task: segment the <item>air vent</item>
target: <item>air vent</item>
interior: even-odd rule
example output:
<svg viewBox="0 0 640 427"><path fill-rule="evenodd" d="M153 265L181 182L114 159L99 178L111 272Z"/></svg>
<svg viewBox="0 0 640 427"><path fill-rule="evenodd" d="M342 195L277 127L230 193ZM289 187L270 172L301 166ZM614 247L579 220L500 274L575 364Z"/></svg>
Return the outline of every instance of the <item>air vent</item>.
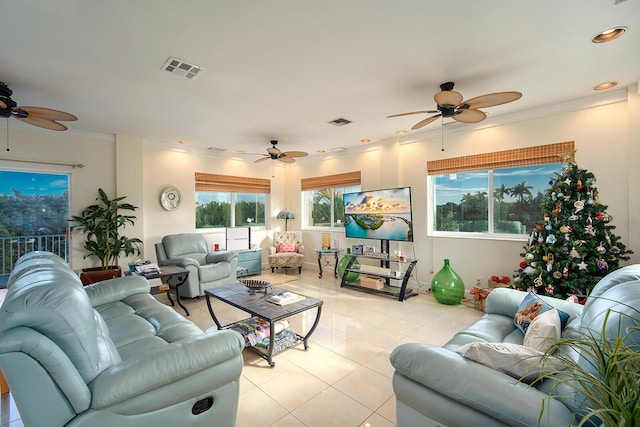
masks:
<svg viewBox="0 0 640 427"><path fill-rule="evenodd" d="M213 147L208 147L208 149L210 152L217 153L221 153L226 151L226 149L222 148L215 147L211 146Z"/></svg>
<svg viewBox="0 0 640 427"><path fill-rule="evenodd" d="M338 118L336 119L329 122L329 123L335 126L339 127L352 123L351 121L344 118Z"/></svg>
<svg viewBox="0 0 640 427"><path fill-rule="evenodd" d="M182 76L190 80L193 80L197 78L203 70L203 68L186 62L179 59L170 56L161 69L177 75Z"/></svg>

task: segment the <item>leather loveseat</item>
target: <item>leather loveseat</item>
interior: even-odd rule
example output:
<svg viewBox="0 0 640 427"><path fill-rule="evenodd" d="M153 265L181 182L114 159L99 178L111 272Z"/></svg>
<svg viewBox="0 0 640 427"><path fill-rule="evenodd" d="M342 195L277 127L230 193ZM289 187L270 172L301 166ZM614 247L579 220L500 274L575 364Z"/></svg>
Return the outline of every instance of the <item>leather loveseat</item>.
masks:
<svg viewBox="0 0 640 427"><path fill-rule="evenodd" d="M140 276L122 277L83 287L78 277L61 258L47 252L32 252L19 259L8 281L8 290L0 311L0 367L6 378L25 426L35 427L78 426L102 427L123 426L149 427L168 426L234 426L239 398L239 380L243 364L241 353L245 343L239 334L228 330L203 333L197 326L150 295L148 282Z"/></svg>
<svg viewBox="0 0 640 427"><path fill-rule="evenodd" d="M502 343L523 344L524 335L514 324L514 317L527 293L507 288L493 289L486 299L484 315L466 329L459 332L446 344L441 347L426 344L410 343L399 345L389 357L394 368L393 385L396 397L397 426L401 427L424 426L547 426L551 427L573 425L579 421L572 414L580 414L582 409L580 400L567 390L555 390L553 400L548 397L555 380L548 378L533 386L520 381L502 371L466 358L455 351L470 343ZM637 318L640 307L640 265L631 265L610 273L595 286L584 305L548 297L539 297L545 302L570 316L562 333L562 337L576 337L580 330L601 331L609 308L614 313L622 312ZM573 349L565 349L578 363L586 357ZM617 323L616 315L610 315L606 329Z"/></svg>
<svg viewBox="0 0 640 427"><path fill-rule="evenodd" d="M192 298L204 295L205 289L237 282L238 255L233 251L226 251L210 252L205 239L201 234L193 233L183 233L164 236L161 243L155 244L158 266L173 265L185 268L190 272L185 284L181 286L180 291L181 296Z"/></svg>

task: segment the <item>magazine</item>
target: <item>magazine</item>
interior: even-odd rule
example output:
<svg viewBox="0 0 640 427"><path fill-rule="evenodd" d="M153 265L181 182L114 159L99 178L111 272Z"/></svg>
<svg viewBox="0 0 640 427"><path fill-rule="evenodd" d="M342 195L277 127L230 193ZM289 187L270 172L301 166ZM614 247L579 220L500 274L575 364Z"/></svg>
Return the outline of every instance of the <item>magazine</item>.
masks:
<svg viewBox="0 0 640 427"><path fill-rule="evenodd" d="M272 303L279 305L285 305L304 300L305 296L293 293L294 292L286 292L279 294L271 296L266 300Z"/></svg>

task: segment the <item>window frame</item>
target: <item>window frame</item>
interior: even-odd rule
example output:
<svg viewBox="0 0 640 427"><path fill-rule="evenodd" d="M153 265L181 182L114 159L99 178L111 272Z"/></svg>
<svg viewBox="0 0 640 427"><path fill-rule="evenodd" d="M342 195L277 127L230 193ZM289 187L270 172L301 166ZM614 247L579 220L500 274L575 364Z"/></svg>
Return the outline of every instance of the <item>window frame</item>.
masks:
<svg viewBox="0 0 640 427"><path fill-rule="evenodd" d="M336 193L338 189L344 194L344 190L353 187L355 191L360 191L361 183L361 171L350 172L332 175L305 178L301 180L301 229L311 231L344 232L344 223L340 226L336 225L335 205ZM327 189L331 191L330 202L330 226L322 226L310 225L309 220L311 213L308 209L308 204L307 202L309 193Z"/></svg>
<svg viewBox="0 0 640 427"><path fill-rule="evenodd" d="M195 223L196 219L194 216L194 227L197 231L204 232L216 232L227 228L244 227L249 227L256 230L264 230L271 226L271 219L269 214L271 202L270 193L270 180L258 178L239 177L224 175L195 172L195 196L199 193L216 193L229 195L230 210L229 213L230 223L229 227L224 226L220 227L211 227L199 228ZM243 224L239 225L236 224L236 204L238 195L245 195L248 194L260 194L264 195L264 224L258 225ZM197 201L196 203L196 212L197 210Z"/></svg>
<svg viewBox="0 0 640 427"><path fill-rule="evenodd" d="M559 143L491 153L487 153L475 156L468 156L427 162L427 201L429 208L427 212L427 237L437 237L515 241L527 241L529 234L519 234L495 233L494 202L494 171L509 168L555 164L560 164L569 156L573 156L575 150L573 141ZM436 212L436 199L435 177L452 173L461 173L485 170L488 174L487 191L489 200L487 212L488 228L487 232L438 231L434 229Z"/></svg>

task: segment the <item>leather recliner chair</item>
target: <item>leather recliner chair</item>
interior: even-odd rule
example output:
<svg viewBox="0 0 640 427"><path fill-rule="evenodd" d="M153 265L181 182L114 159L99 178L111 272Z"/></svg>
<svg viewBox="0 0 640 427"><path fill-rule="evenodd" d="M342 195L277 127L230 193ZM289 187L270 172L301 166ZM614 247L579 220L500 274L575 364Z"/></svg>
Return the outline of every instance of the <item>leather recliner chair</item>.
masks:
<svg viewBox="0 0 640 427"><path fill-rule="evenodd" d="M204 236L196 233L184 233L164 236L161 243L155 243L157 262L159 266L173 265L182 267L190 271L186 282L180 289L180 295L189 298L194 298L203 295L205 289L228 284L236 282L238 262L237 253L232 251L224 251L210 252Z"/></svg>

